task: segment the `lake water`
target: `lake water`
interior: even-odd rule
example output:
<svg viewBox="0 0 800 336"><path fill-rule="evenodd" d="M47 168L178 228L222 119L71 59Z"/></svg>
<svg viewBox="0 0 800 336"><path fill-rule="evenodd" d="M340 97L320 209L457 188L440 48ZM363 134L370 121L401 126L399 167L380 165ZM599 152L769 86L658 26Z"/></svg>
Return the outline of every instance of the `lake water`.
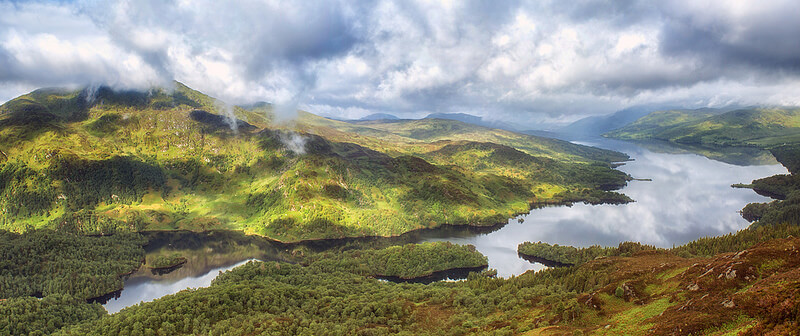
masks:
<svg viewBox="0 0 800 336"><path fill-rule="evenodd" d="M147 302L189 288L207 287L218 275L222 271L226 271L246 263L250 260L244 260L233 264L216 267L204 273L179 278L166 276L162 277L133 277L128 279L125 283L124 288L119 298L113 299L108 302L104 305L105 309L110 313L115 313L124 308L143 302Z"/></svg>
<svg viewBox="0 0 800 336"><path fill-rule="evenodd" d="M740 230L750 225L738 213L746 204L771 200L748 189L737 189L729 186L735 183L750 183L753 179L789 172L775 161L759 161L770 164L743 166L730 164L689 153L680 154L652 151L634 143L601 138L577 143L624 152L634 160L618 168L637 179L652 179L652 181L632 181L620 191L634 199L634 203L619 205L596 205L576 204L570 207L549 207L532 210L529 214L521 216L523 223L514 218L497 231L478 235L465 234L457 237L446 237L432 232L424 241L448 241L460 244L471 244L488 257L490 267L498 270L498 275L506 277L544 268L542 264L534 264L517 257L516 246L526 241L585 247L593 245L615 246L624 241L635 241L661 247L672 247L706 236L717 236Z"/></svg>
<svg viewBox="0 0 800 336"><path fill-rule="evenodd" d="M584 144L624 152L634 159L618 168L634 177L653 181L632 181L620 191L634 199L634 203L622 205L588 205L582 204L534 209L528 214L509 220L507 224L491 232L480 232L467 228L448 228L415 232L398 238L374 238L336 243L315 244L309 247L317 250L335 248L343 249L363 246L378 247L412 242L441 241L472 245L489 258L489 267L497 269L499 276L507 277L544 268L541 264L531 263L518 257L516 250L518 244L528 241L584 247L594 245L615 246L624 241L636 241L661 247L673 247L704 236L715 236L737 231L749 225L737 212L748 203L770 201L750 190L730 188L733 183L748 183L754 179L787 172L785 168L763 153L755 160L743 159L740 152L730 160L714 157L720 161L675 149L663 150L664 146L643 145L607 139L593 139L577 142ZM186 265L169 274L157 275L141 270L128 279L120 296L104 305L110 313L142 301L147 301L185 289L208 286L220 271L228 270L251 259L270 260L291 259L291 248L255 237L246 237L239 233L219 232L215 233L158 233L148 248L148 254L178 251L189 259ZM734 165L722 161L740 163L759 163L759 165Z"/></svg>

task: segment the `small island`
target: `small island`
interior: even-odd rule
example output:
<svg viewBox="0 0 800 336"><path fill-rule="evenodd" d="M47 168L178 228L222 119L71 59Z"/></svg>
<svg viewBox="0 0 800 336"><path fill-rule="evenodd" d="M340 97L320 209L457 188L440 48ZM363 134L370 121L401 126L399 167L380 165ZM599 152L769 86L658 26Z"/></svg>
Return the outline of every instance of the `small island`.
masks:
<svg viewBox="0 0 800 336"><path fill-rule="evenodd" d="M418 244L408 244L400 246L394 246L378 250L365 250L349 251L342 253L323 253L311 258L310 266L333 270L347 270L356 274L398 282L424 282L451 277L464 278L469 271L478 272L488 267L488 259L471 245L459 245L448 242L430 242Z"/></svg>
<svg viewBox="0 0 800 336"><path fill-rule="evenodd" d="M600 257L617 256L632 256L635 252L658 250L655 246L648 245L635 242L622 242L616 247L604 247L597 245L584 248L578 248L571 246L561 246L557 244L552 245L540 241L535 243L529 242L524 242L518 245L518 255L522 258L531 262L537 262L549 267L559 267L574 266L582 264Z"/></svg>
<svg viewBox="0 0 800 336"><path fill-rule="evenodd" d="M547 243L539 242L535 243L525 242L518 246L518 252L519 256L526 260L543 264L549 267L556 267L571 266L577 264L577 255L578 251L575 247L569 246L561 246L557 244L551 245Z"/></svg>
<svg viewBox="0 0 800 336"><path fill-rule="evenodd" d="M175 269L181 266L187 262L187 258L184 257L177 254L173 254L168 256L162 255L155 256L146 260L145 267L154 270L170 270Z"/></svg>

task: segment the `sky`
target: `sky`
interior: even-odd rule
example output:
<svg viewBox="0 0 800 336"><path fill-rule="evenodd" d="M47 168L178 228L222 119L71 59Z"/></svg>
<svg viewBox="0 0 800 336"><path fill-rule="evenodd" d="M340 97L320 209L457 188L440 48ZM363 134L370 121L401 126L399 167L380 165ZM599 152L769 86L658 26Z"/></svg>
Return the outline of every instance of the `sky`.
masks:
<svg viewBox="0 0 800 336"><path fill-rule="evenodd" d="M631 106L723 107L731 104L800 106L800 0L733 1L612 0L538 1L351 1L207 0L54 1L36 2L0 0L0 103L40 87L98 85L129 89L169 86L173 79L230 103L243 104L261 101L294 105L317 114L342 118L357 118L373 113L387 113L406 118L422 117L430 113L466 113L529 127L565 124L587 116L607 114Z"/></svg>

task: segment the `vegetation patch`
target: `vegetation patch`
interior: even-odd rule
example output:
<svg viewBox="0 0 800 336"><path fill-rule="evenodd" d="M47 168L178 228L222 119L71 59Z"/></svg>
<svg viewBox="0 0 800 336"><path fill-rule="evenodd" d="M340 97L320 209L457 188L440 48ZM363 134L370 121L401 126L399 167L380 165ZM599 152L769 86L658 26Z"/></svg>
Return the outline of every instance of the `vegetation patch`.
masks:
<svg viewBox="0 0 800 336"><path fill-rule="evenodd" d="M30 296L44 297L54 294L67 294L78 299L88 299L101 296L122 289L122 276L136 270L144 259L144 251L142 247L146 242L139 234L121 233L110 236L94 237L84 236L47 230L32 230L21 234L0 230L0 284L0 298L6 298Z"/></svg>
<svg viewBox="0 0 800 336"><path fill-rule="evenodd" d="M146 258L145 266L152 269L164 269L173 268L181 265L187 262L186 258L178 254L171 255L157 255Z"/></svg>

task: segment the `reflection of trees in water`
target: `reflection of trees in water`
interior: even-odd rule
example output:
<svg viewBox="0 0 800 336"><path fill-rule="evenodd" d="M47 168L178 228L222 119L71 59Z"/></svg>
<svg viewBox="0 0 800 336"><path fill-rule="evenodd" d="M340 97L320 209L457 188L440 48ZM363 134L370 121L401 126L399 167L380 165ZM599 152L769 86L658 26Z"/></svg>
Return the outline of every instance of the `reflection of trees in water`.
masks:
<svg viewBox="0 0 800 336"><path fill-rule="evenodd" d="M653 152L671 154L685 154L689 153L701 155L710 159L726 163L740 166L763 165L772 165L779 164L769 151L763 149L752 147L705 146L685 144L673 142L654 140L629 140L633 143Z"/></svg>
<svg viewBox="0 0 800 336"><path fill-rule="evenodd" d="M187 259L186 263L172 269L155 272L142 268L131 276L132 279L178 279L205 274L214 269L233 265L244 260L252 259L282 261L293 263L301 262L305 254L328 251L337 252L362 249L375 249L420 242L427 239L461 237L471 237L496 231L503 227L504 223L493 226L483 227L445 225L439 228L414 231L395 237L367 237L317 240L285 244L258 236L248 235L238 231L214 231L202 232L180 231L152 231L143 233L150 241L145 247L148 259L160 255L179 254Z"/></svg>

